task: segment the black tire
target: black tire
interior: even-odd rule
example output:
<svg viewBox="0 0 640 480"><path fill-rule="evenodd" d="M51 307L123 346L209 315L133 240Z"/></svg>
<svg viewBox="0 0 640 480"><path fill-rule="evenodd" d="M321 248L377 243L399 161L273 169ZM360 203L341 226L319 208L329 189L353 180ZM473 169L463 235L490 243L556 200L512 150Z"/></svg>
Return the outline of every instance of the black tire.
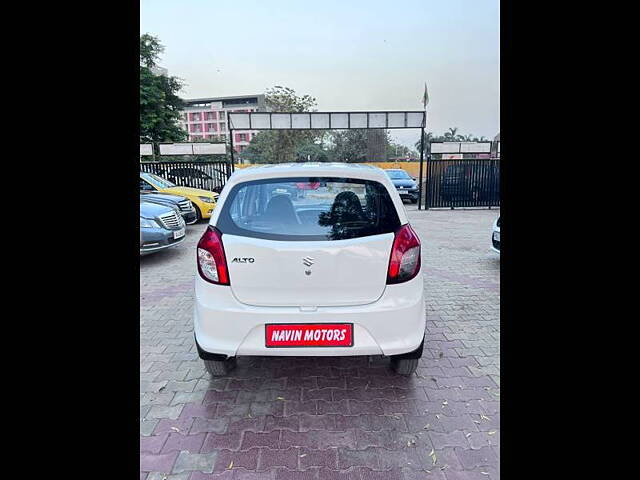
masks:
<svg viewBox="0 0 640 480"><path fill-rule="evenodd" d="M205 368L210 375L214 377L226 376L230 372L236 367L236 358L231 358L226 360L221 361L215 360L203 360L204 362Z"/></svg>
<svg viewBox="0 0 640 480"><path fill-rule="evenodd" d="M198 206L194 204L194 208L196 215L196 219L194 223L194 224L197 223L202 220L202 216L200 210Z"/></svg>
<svg viewBox="0 0 640 480"><path fill-rule="evenodd" d="M417 204L418 200L416 199L412 199L411 202L413 204Z"/></svg>
<svg viewBox="0 0 640 480"><path fill-rule="evenodd" d="M407 376L411 375L416 372L417 366L418 368L419 359L415 358L391 358L391 367L394 372L399 375L403 375Z"/></svg>
<svg viewBox="0 0 640 480"><path fill-rule="evenodd" d="M402 354L391 356L391 368L396 374L408 376L414 374L418 366L419 360L422 357L424 345L424 338L420 345L413 351Z"/></svg>

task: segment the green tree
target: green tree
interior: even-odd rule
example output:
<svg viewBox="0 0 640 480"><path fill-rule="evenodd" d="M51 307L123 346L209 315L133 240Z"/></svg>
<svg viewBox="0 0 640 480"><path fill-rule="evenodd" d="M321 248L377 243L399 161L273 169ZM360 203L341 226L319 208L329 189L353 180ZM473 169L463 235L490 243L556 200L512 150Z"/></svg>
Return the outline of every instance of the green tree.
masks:
<svg viewBox="0 0 640 480"><path fill-rule="evenodd" d="M294 90L287 87L275 86L272 88L267 89L265 96L265 103L268 110L274 112L308 112L313 110L317 103L315 98L308 95L298 96Z"/></svg>
<svg viewBox="0 0 640 480"><path fill-rule="evenodd" d="M262 131L253 137L249 145L238 156L244 161L250 163L276 163L274 160L276 156L274 150L276 144L275 139L274 131Z"/></svg>
<svg viewBox="0 0 640 480"><path fill-rule="evenodd" d="M183 108L184 104L177 94L183 86L182 81L175 77L153 74L152 69L157 66L157 61L164 48L157 38L145 33L140 38L140 141L145 142L178 142L186 139L186 132L179 126L180 112Z"/></svg>
<svg viewBox="0 0 640 480"><path fill-rule="evenodd" d="M436 136L431 132L424 132L424 150L427 151L428 147L427 145L431 142L434 141L445 141L443 136ZM415 149L419 152L421 147L421 143L419 139L415 144Z"/></svg>
<svg viewBox="0 0 640 480"><path fill-rule="evenodd" d="M296 156L299 161L303 162L307 161L314 162L329 162L329 152L324 148L322 144L313 142L310 142L299 145L296 149Z"/></svg>
<svg viewBox="0 0 640 480"><path fill-rule="evenodd" d="M351 129L347 130L333 132L331 137L332 147L330 151L332 161L340 162L359 163L366 162L367 158L367 151L368 143L367 130L361 129Z"/></svg>
<svg viewBox="0 0 640 480"><path fill-rule="evenodd" d="M307 155L318 156L318 148L313 146L322 135L323 131L301 130L271 130L261 132L253 138L250 144L240 155L243 160L258 163L279 163L306 160ZM269 112L310 112L316 105L316 99L308 95L298 95L292 88L276 86L267 90L265 94L265 104Z"/></svg>
<svg viewBox="0 0 640 480"><path fill-rule="evenodd" d="M456 127L451 127L442 135L435 135L431 132L425 132L425 151L427 143L436 142L484 142L488 140L483 136L478 138L472 134L465 135L457 133L459 129ZM420 139L415 143L415 147L419 152L420 146Z"/></svg>
<svg viewBox="0 0 640 480"><path fill-rule="evenodd" d="M450 127L447 132L444 133L444 137L446 140L444 141L459 141L459 135L457 135L458 128L456 127Z"/></svg>

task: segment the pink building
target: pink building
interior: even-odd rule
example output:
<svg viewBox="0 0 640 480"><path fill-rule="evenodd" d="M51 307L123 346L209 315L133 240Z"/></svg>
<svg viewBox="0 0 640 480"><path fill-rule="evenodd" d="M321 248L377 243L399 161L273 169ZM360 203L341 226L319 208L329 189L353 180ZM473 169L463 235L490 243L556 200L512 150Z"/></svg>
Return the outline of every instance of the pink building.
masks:
<svg viewBox="0 0 640 480"><path fill-rule="evenodd" d="M243 112L266 111L264 95L256 95L192 99L184 100L186 106L182 113L180 124L189 134L188 141L201 140L219 140L228 141L228 127L227 112ZM258 132L253 130L234 130L234 151L239 152L244 150L252 139Z"/></svg>

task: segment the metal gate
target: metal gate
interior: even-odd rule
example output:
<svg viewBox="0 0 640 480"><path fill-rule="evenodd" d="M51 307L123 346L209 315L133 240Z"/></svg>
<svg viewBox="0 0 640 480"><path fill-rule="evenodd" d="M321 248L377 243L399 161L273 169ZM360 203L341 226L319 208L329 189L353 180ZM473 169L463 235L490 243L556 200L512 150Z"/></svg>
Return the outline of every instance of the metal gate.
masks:
<svg viewBox="0 0 640 480"><path fill-rule="evenodd" d="M500 206L500 159L433 159L429 156L426 163L426 177L424 185L425 195L425 208L487 207Z"/></svg>
<svg viewBox="0 0 640 480"><path fill-rule="evenodd" d="M212 191L219 193L221 191L232 172L232 166L230 162L186 162L172 161L170 162L140 162L140 170L143 172L153 173L172 182L177 185L202 189Z"/></svg>

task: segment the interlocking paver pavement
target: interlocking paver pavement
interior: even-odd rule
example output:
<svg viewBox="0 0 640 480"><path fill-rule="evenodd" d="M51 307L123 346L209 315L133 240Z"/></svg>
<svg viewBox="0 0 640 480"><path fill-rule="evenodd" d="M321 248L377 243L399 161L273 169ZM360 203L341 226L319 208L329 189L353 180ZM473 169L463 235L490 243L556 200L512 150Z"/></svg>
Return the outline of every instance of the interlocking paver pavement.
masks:
<svg viewBox="0 0 640 480"><path fill-rule="evenodd" d="M196 243L207 224L187 226L187 238L181 246L140 259L140 479L248 479L350 479L355 480L392 479L499 479L500 399L499 324L500 258L489 250L491 227L500 210L441 210L419 211L408 205L409 218L423 241L423 269L427 309L427 325L424 354L416 374L408 378L392 375L386 359L355 357L327 358L242 358L229 378L209 379L197 355L191 330Z"/></svg>

